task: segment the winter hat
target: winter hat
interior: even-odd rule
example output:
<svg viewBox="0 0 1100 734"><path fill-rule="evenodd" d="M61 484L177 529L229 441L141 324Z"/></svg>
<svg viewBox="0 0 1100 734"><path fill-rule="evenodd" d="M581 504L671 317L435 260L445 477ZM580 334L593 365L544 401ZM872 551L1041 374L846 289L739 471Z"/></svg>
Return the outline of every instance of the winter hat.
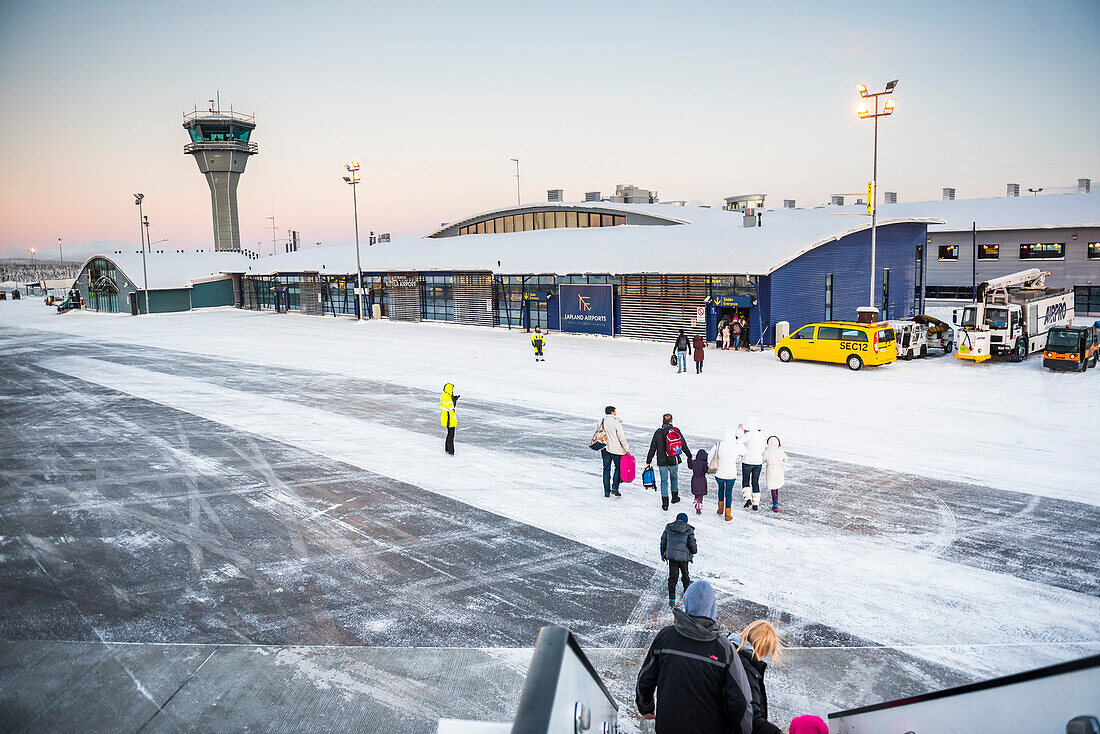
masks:
<svg viewBox="0 0 1100 734"><path fill-rule="evenodd" d="M689 518L687 514L681 511L676 517L676 521L682 521L687 524Z"/></svg>
<svg viewBox="0 0 1100 734"><path fill-rule="evenodd" d="M790 734L828 734L828 727L822 719L813 715L803 715L795 718L791 721L789 729Z"/></svg>
<svg viewBox="0 0 1100 734"><path fill-rule="evenodd" d="M717 615L717 607L716 598L712 587L705 579L692 582L683 596L684 611L691 616L703 617L714 620Z"/></svg>

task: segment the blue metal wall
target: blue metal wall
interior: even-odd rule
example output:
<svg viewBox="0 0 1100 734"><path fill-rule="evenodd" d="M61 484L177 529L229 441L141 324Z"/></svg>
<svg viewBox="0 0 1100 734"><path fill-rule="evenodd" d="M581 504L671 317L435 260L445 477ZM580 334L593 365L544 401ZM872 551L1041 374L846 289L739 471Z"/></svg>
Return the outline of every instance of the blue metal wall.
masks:
<svg viewBox="0 0 1100 734"><path fill-rule="evenodd" d="M792 332L804 324L825 319L825 274L833 273L833 320L856 320L856 307L868 305L870 244L870 230L865 230L816 248L792 261L762 280L759 297L762 310L771 326L764 342L774 344L774 323L789 320ZM901 318L912 314L916 272L916 247L926 241L927 229L925 224L909 223L879 226L877 231L875 304L882 308L882 268L890 267L889 318ZM764 293L765 289L768 293L766 311Z"/></svg>

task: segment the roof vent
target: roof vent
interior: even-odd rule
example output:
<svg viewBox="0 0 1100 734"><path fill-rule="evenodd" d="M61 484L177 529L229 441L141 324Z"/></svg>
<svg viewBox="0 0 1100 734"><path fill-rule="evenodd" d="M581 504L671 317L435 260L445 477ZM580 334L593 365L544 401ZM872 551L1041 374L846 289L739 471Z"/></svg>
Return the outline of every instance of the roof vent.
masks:
<svg viewBox="0 0 1100 734"><path fill-rule="evenodd" d="M601 193L598 191L592 191L584 193L584 202L597 202L601 201Z"/></svg>
<svg viewBox="0 0 1100 734"><path fill-rule="evenodd" d="M1087 178L1083 178L1077 180L1077 193L1090 193L1091 184L1091 180Z"/></svg>
<svg viewBox="0 0 1100 734"><path fill-rule="evenodd" d="M1008 183L1006 195L1009 197L1019 197L1020 193L1020 185L1017 183Z"/></svg>
<svg viewBox="0 0 1100 734"><path fill-rule="evenodd" d="M792 199L783 199L783 208L792 209L796 208L796 200Z"/></svg>
<svg viewBox="0 0 1100 734"><path fill-rule="evenodd" d="M897 204L897 192L892 192L888 191L884 193L884 203L889 204Z"/></svg>
<svg viewBox="0 0 1100 734"><path fill-rule="evenodd" d="M552 202L563 202L563 189L552 189L547 191L547 201Z"/></svg>
<svg viewBox="0 0 1100 734"><path fill-rule="evenodd" d="M955 199L955 195L956 191L955 188L942 188L942 201L952 201Z"/></svg>
<svg viewBox="0 0 1100 734"><path fill-rule="evenodd" d="M839 206L843 206L845 202L843 195L831 195L831 205Z"/></svg>
<svg viewBox="0 0 1100 734"><path fill-rule="evenodd" d="M761 226L762 220L762 214L754 210L745 210L743 217L743 227L748 228L757 227Z"/></svg>

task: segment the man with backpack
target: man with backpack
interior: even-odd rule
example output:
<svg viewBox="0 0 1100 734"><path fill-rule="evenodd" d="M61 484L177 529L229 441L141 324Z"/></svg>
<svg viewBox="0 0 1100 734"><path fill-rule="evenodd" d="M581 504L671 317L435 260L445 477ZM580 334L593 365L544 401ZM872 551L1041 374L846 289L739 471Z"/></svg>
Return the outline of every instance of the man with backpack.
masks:
<svg viewBox="0 0 1100 734"><path fill-rule="evenodd" d="M678 490L678 467L684 454L690 454L690 450L681 432L672 423L672 415L667 413L663 415L662 426L654 433L647 456L646 467L651 466L655 457L660 476L660 484L663 510L667 511L670 503L669 494L669 486L671 482L671 504L680 502Z"/></svg>
<svg viewBox="0 0 1100 734"><path fill-rule="evenodd" d="M687 354L691 343L682 328L675 341L673 355L676 361L678 368L678 373L687 373L687 362L686 364Z"/></svg>

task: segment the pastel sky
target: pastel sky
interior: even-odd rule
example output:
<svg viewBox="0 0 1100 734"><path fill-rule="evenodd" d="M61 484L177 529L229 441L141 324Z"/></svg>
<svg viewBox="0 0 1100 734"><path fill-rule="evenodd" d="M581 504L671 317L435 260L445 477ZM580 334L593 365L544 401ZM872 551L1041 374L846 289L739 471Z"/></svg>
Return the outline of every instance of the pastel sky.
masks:
<svg viewBox="0 0 1100 734"><path fill-rule="evenodd" d="M807 206L827 202L830 194L864 190L871 173L872 124L855 116L859 80L875 88L898 77L898 111L880 127L880 191L897 191L902 201L939 199L942 186L955 186L960 198L1003 195L1007 181L1052 192L1070 190L1078 177L1100 178L1100 43L1100 2L709 2L477 2L76 2L10 0L0 3L0 254L92 240L137 242L138 220L131 193L143 191L153 239L169 238L166 249L212 246L209 192L191 157L183 155L182 113L220 93L223 107L256 114L259 155L250 159L239 189L241 244L270 248L273 205L280 238L293 226L307 245L352 242L351 192L341 179L343 162L356 158L363 167L359 192L361 229L405 234L424 233L446 221L516 201L513 157L521 159L523 201L544 201L547 188L564 188L568 200L624 182L659 191L661 198L719 205L725 195L761 192L777 207L785 197Z"/></svg>

